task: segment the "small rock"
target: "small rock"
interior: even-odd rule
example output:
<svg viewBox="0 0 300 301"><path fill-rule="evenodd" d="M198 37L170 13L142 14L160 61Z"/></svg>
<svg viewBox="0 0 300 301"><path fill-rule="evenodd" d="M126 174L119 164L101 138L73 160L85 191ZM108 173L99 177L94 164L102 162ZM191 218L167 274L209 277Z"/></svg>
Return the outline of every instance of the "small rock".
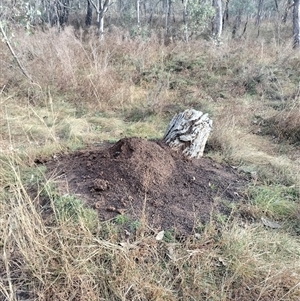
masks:
<svg viewBox="0 0 300 301"><path fill-rule="evenodd" d="M279 224L276 222L270 221L262 217L261 220L264 225L273 229L276 229L281 227L280 224Z"/></svg>
<svg viewBox="0 0 300 301"><path fill-rule="evenodd" d="M159 232L156 236L156 240L158 240L159 241L163 239L165 231L163 230Z"/></svg>
<svg viewBox="0 0 300 301"><path fill-rule="evenodd" d="M194 234L196 235L194 235L196 239L200 239L201 238L201 234L197 233Z"/></svg>

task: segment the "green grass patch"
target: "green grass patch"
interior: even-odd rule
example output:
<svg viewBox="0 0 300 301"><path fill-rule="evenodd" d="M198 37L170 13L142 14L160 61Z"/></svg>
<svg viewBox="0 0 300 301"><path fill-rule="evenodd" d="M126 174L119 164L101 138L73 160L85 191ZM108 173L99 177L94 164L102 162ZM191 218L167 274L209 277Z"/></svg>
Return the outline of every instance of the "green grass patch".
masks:
<svg viewBox="0 0 300 301"><path fill-rule="evenodd" d="M279 220L282 220L288 222L295 217L296 212L300 209L299 194L295 187L287 187L279 185L271 185L269 186L254 186L249 189L249 195L253 206L256 206L263 215Z"/></svg>
<svg viewBox="0 0 300 301"><path fill-rule="evenodd" d="M66 195L64 196L56 196L53 201L53 206L56 217L59 222L68 222L79 223L86 227L90 229L94 229L98 222L98 217L96 211L92 209L84 207L84 205L82 201L71 195Z"/></svg>

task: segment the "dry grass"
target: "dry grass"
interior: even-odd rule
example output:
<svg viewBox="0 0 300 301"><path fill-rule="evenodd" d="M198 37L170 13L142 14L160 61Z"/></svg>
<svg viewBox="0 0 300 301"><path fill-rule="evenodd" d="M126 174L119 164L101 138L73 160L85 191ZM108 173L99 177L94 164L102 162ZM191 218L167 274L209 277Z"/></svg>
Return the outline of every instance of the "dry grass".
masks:
<svg viewBox="0 0 300 301"><path fill-rule="evenodd" d="M273 116L265 120L264 129L265 133L272 135L277 139L281 141L286 140L290 142L290 143L294 143L298 145L300 140L300 104L299 97L297 97L297 104L290 108L286 108Z"/></svg>
<svg viewBox="0 0 300 301"><path fill-rule="evenodd" d="M299 81L297 65L300 56L274 40L270 46L265 40L225 41L221 48L209 42L201 41L188 45L178 42L165 47L154 34L150 39L122 39L122 33L115 32L102 43L80 32L74 33L70 27L60 34L50 31L29 36L16 32L16 50L27 71L34 78L34 84L28 83L19 72L4 45L0 45L1 58L0 91L1 114L0 125L0 278L0 300L245 300L300 300L299 208L300 180L299 151L296 144L288 145L272 138L269 134L299 142ZM214 129L209 142L211 156L217 160L226 161L244 171L257 173L247 200L232 215L236 218L212 219L208 225L199 228L198 235L189 237L183 243L173 238L157 241L154 234L145 227L127 241L119 241L118 228L114 222L99 223L90 211L85 211L77 200L57 194L49 180L44 179L43 170L35 170L33 162L38 157L47 157L61 151L71 150L105 140L116 140L124 136L162 137L166 124L174 113L191 106L210 113L214 121ZM260 217L273 218L284 225L279 229L263 228ZM263 121L267 120L270 132L263 132Z"/></svg>
<svg viewBox="0 0 300 301"><path fill-rule="evenodd" d="M132 241L119 244L114 237L114 225L97 224L92 228L86 227L86 221L80 218L75 224L72 218L65 220L58 217L44 220L45 211L38 206L37 199L28 195L21 181L19 173L11 161L8 167L14 178L14 187L10 188L10 202L6 197L0 220L3 237L1 241L2 257L0 264L3 277L3 286L1 290L5 300L15 300L16 296L41 300L67 300L71 299L82 300L187 300L191 298L197 300L275 300L296 300L300 297L299 282L299 242L283 231L272 231L264 229L259 224L240 226L236 222L219 225L213 222L205 227L197 238L192 237L183 243L155 241L155 235L145 232L141 233ZM49 210L55 206L53 202Z"/></svg>

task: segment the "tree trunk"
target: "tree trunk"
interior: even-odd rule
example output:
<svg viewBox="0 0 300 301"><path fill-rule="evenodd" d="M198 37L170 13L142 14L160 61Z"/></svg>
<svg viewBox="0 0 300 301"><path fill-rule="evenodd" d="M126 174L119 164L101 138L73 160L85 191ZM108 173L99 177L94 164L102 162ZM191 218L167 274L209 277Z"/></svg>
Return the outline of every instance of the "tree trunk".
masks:
<svg viewBox="0 0 300 301"><path fill-rule="evenodd" d="M260 30L261 16L262 12L263 2L265 0L259 0L258 5L258 9L257 14L256 21L255 23L258 28L257 38L258 36L259 38Z"/></svg>
<svg viewBox="0 0 300 301"><path fill-rule="evenodd" d="M208 114L203 114L202 112L191 109L185 110L185 111L175 115L172 119L168 126L165 134L163 140L172 148L176 150L182 151L185 156L189 158L198 158L202 157L206 142L212 128L212 120L208 118Z"/></svg>
<svg viewBox="0 0 300 301"><path fill-rule="evenodd" d="M165 9L166 10L165 13L165 31L166 35L168 33L169 19L168 20L169 12L169 0L166 0L166 4Z"/></svg>
<svg viewBox="0 0 300 301"><path fill-rule="evenodd" d="M293 17L293 40L294 38L293 44L293 48L300 48L300 0L294 0Z"/></svg>
<svg viewBox="0 0 300 301"><path fill-rule="evenodd" d="M282 22L285 24L287 20L288 13L291 7L292 5L293 7L292 0L288 0L286 4L284 13L282 17Z"/></svg>
<svg viewBox="0 0 300 301"><path fill-rule="evenodd" d="M56 3L56 9L59 26L63 28L67 23L68 21L70 5L69 0L58 0L54 3Z"/></svg>
<svg viewBox="0 0 300 301"><path fill-rule="evenodd" d="M242 10L240 9L238 14L235 18L235 19L232 31L232 39L235 39L236 37L237 31L239 30L241 23Z"/></svg>
<svg viewBox="0 0 300 301"><path fill-rule="evenodd" d="M63 2L59 1L60 0L55 0L50 3L49 14L50 23L51 27L56 26L60 32L61 27L64 25L64 16L63 18L64 11L64 7ZM68 18L68 15L67 16Z"/></svg>
<svg viewBox="0 0 300 301"><path fill-rule="evenodd" d="M104 17L109 5L110 5L111 0L103 0L105 1L99 0L98 0L96 5L93 0L89 0L92 5L95 9L97 14L97 20L98 34L100 39L103 39L104 27Z"/></svg>
<svg viewBox="0 0 300 301"><path fill-rule="evenodd" d="M222 24L223 22L223 29L226 21L227 23L229 19L229 1L231 0L226 0L225 5L225 7L223 15L223 19Z"/></svg>
<svg viewBox="0 0 300 301"><path fill-rule="evenodd" d="M85 23L87 27L91 26L92 22L92 5L90 0L87 0L87 10L86 14Z"/></svg>
<svg viewBox="0 0 300 301"><path fill-rule="evenodd" d="M213 28L212 32L214 37L220 38L222 33L223 18L222 17L222 0L213 0L213 6L214 6L216 11L214 20L213 21Z"/></svg>
<svg viewBox="0 0 300 301"><path fill-rule="evenodd" d="M248 14L247 17L246 22L245 22L243 31L239 37L240 40L242 37L246 32L249 18Z"/></svg>
<svg viewBox="0 0 300 301"><path fill-rule="evenodd" d="M136 0L136 7L137 21L137 25L139 28L140 24L140 0Z"/></svg>
<svg viewBox="0 0 300 301"><path fill-rule="evenodd" d="M184 6L183 11L183 16L184 32L184 39L187 44L189 40L188 30L187 17L187 4L188 0L184 0L182 1Z"/></svg>
<svg viewBox="0 0 300 301"><path fill-rule="evenodd" d="M275 0L275 7L277 14L279 11L278 0Z"/></svg>
<svg viewBox="0 0 300 301"><path fill-rule="evenodd" d="M98 31L98 35L101 40L104 38L104 14L100 15L99 16Z"/></svg>

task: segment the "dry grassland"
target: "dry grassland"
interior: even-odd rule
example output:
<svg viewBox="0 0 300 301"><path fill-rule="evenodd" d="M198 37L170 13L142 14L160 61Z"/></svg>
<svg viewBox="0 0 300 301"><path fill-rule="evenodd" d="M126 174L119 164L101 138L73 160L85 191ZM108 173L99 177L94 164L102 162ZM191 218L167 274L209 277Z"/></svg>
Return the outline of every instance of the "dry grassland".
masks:
<svg viewBox="0 0 300 301"><path fill-rule="evenodd" d="M71 27L58 34L53 30L26 35L22 32L16 33L13 42L14 48L33 82L29 82L21 73L4 43L0 44L0 111L0 300L90 300L245 300L300 300L300 116L299 79L300 53L292 50L289 43L280 43L276 38L234 41L225 38L221 46L203 40L186 44L177 41L165 47L154 34L148 38L123 39L118 31L108 34L102 42L79 31L75 33ZM64 202L64 197L56 195L52 182L45 178L45 170L35 167L35 160L78 149L105 141L115 141L125 136L136 136L148 138L161 138L170 119L177 112L190 107L208 112L214 121L214 128L205 153L219 162L226 162L252 176L252 181L246 189L243 201L232 208L229 216L212 216L209 225L199 225L195 234L180 242L170 230L162 241L157 241L154 234L145 227L139 230L127 241L119 241L117 224L123 219L100 223L92 212L76 201L61 213L59 202ZM261 218L278 223L281 227L274 229L263 224ZM28 193L28 187L38 187L35 195ZM50 200L45 206L41 205L40 199Z"/></svg>

